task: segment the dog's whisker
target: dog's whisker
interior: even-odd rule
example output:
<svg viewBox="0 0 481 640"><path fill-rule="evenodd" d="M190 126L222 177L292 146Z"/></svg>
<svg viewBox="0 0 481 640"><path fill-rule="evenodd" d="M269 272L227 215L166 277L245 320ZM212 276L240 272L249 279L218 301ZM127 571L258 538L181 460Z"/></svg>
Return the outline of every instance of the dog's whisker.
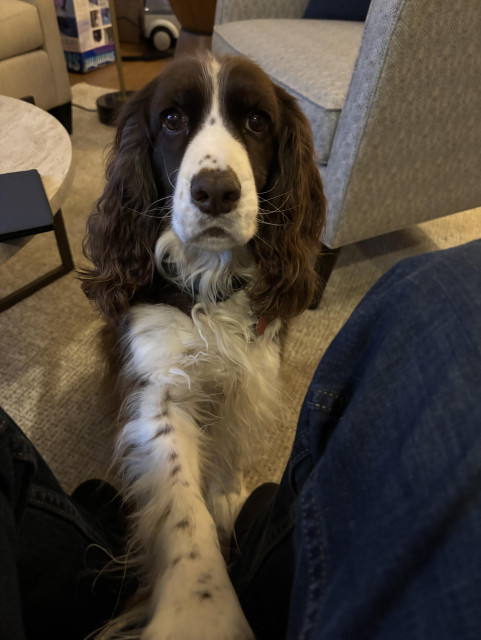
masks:
<svg viewBox="0 0 481 640"><path fill-rule="evenodd" d="M174 178L172 177L179 173L180 169L180 167L175 169L169 174L169 175L170 178ZM172 185L172 182L171 183Z"/></svg>
<svg viewBox="0 0 481 640"><path fill-rule="evenodd" d="M151 203L149 205L147 209L148 209L152 206L158 203L170 200L173 200L173 195L170 195L166 196L159 198Z"/></svg>
<svg viewBox="0 0 481 640"><path fill-rule="evenodd" d="M165 174L169 183L171 187L175 190L175 186L172 181L171 177L175 172L176 171L172 171L169 175L169 173L167 169L167 164L165 156L165 154L163 146L162 145L161 149L163 161L165 172Z"/></svg>
<svg viewBox="0 0 481 640"><path fill-rule="evenodd" d="M288 222L290 222L290 218L288 214L289 210L278 210L280 211L273 210L269 210L259 209L260 218L263 219L267 219L272 216L276 216L275 217L279 216L284 220Z"/></svg>
<svg viewBox="0 0 481 640"><path fill-rule="evenodd" d="M262 236L257 233L253 236L257 239L261 241L270 249L272 249L272 245L269 244Z"/></svg>
<svg viewBox="0 0 481 640"><path fill-rule="evenodd" d="M171 214L172 209L163 207L161 208L151 209L149 214L147 211L149 210L142 211L138 211L130 208L126 210L128 210L137 215L149 218L154 218L159 220L163 220ZM162 212L162 215L158 215L153 212Z"/></svg>
<svg viewBox="0 0 481 640"><path fill-rule="evenodd" d="M274 190L277 185L279 181L279 177L277 177L273 185L268 189L264 191L260 191L259 194L261 196L265 194L265 193L269 193L273 190Z"/></svg>
<svg viewBox="0 0 481 640"><path fill-rule="evenodd" d="M275 195L271 197L264 197L264 193L269 193L271 190L264 192L259 192L259 197L263 200L267 201L271 201L282 197L288 195L292 195L292 191L286 191Z"/></svg>
<svg viewBox="0 0 481 640"><path fill-rule="evenodd" d="M261 200L268 202L273 202L287 196L292 196L292 191L289 190L284 192L273 195L274 196L267 197L260 195Z"/></svg>
<svg viewBox="0 0 481 640"><path fill-rule="evenodd" d="M269 222L260 218L258 220L259 224L262 224L270 226L281 227L285 227L289 226L289 223L275 223Z"/></svg>
<svg viewBox="0 0 481 640"><path fill-rule="evenodd" d="M275 215L279 215L289 220L289 216L287 215L289 211L295 209L295 207L291 207L293 208L289 208L281 210L272 209L272 210L260 208L258 210L262 217L267 217Z"/></svg>
<svg viewBox="0 0 481 640"><path fill-rule="evenodd" d="M160 204L164 205L168 202L172 207L173 200L173 196L169 195L158 199L149 204L147 208L144 210L144 214L153 209L154 209L155 205ZM159 210L158 206L155 210ZM164 206L163 206L159 208L164 208Z"/></svg>
<svg viewBox="0 0 481 640"><path fill-rule="evenodd" d="M290 191L285 193L280 195L273 198L269 198L263 199L263 201L262 202L267 204L278 210L286 208L285 207L285 205L291 195ZM277 201L284 196L284 199L279 205Z"/></svg>
<svg viewBox="0 0 481 640"><path fill-rule="evenodd" d="M292 205L294 206L288 207L284 206L284 203L278 206L273 203L268 203L264 201L259 208L264 214L269 215L278 214L285 215L287 212L292 211L297 209L299 205L298 204ZM265 208L266 205L269 208Z"/></svg>

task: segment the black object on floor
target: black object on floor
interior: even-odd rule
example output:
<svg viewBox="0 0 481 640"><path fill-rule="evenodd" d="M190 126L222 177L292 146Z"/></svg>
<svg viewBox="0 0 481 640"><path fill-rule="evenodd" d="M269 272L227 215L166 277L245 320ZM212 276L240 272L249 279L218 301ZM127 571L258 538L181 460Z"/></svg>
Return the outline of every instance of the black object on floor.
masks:
<svg viewBox="0 0 481 640"><path fill-rule="evenodd" d="M121 91L117 92L113 92L101 95L96 101L98 114L99 119L101 123L112 126L116 125L117 117L126 101L134 92L132 91L126 91L124 96Z"/></svg>

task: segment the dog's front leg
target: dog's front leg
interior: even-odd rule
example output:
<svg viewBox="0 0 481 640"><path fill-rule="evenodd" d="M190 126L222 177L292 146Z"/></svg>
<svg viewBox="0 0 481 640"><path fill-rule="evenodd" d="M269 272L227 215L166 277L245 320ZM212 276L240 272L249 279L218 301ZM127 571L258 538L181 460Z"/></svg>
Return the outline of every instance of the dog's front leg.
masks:
<svg viewBox="0 0 481 640"><path fill-rule="evenodd" d="M173 400L168 390L153 385L145 387L140 393L137 417L126 424L120 438L120 446L129 454L123 456L123 465L132 497L138 506L135 522L135 533L144 557L144 568L150 591L149 621L141 637L146 640L201 640L247 640L253 637L229 578L221 551L215 525L204 500L201 472L201 446L202 434L195 422L183 408Z"/></svg>

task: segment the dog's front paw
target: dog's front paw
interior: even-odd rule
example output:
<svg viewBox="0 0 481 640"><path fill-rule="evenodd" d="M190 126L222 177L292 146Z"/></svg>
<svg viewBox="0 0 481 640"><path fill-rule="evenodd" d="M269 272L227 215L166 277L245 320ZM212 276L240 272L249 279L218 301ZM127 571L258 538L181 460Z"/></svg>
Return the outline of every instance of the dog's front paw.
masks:
<svg viewBox="0 0 481 640"><path fill-rule="evenodd" d="M177 613L173 620L155 617L142 634L141 640L255 640L253 633L245 618L235 620L223 618L221 611L212 620L206 621L204 617L197 618L197 611Z"/></svg>
<svg viewBox="0 0 481 640"><path fill-rule="evenodd" d="M254 635L243 613L234 590L229 582L225 589L200 586L195 592L185 593L180 597L166 597L160 603L151 621L142 634L141 640L254 640ZM190 591L186 583L185 588L186 592Z"/></svg>

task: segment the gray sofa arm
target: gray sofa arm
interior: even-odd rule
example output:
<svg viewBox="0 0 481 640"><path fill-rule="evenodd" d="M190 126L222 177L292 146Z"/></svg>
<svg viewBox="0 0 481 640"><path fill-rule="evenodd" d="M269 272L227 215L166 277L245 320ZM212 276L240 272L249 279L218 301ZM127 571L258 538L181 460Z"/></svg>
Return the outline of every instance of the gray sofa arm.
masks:
<svg viewBox="0 0 481 640"><path fill-rule="evenodd" d="M217 0L215 20L215 25L231 22L250 19L275 18L285 18L290 19L301 18L309 1L307 0Z"/></svg>

